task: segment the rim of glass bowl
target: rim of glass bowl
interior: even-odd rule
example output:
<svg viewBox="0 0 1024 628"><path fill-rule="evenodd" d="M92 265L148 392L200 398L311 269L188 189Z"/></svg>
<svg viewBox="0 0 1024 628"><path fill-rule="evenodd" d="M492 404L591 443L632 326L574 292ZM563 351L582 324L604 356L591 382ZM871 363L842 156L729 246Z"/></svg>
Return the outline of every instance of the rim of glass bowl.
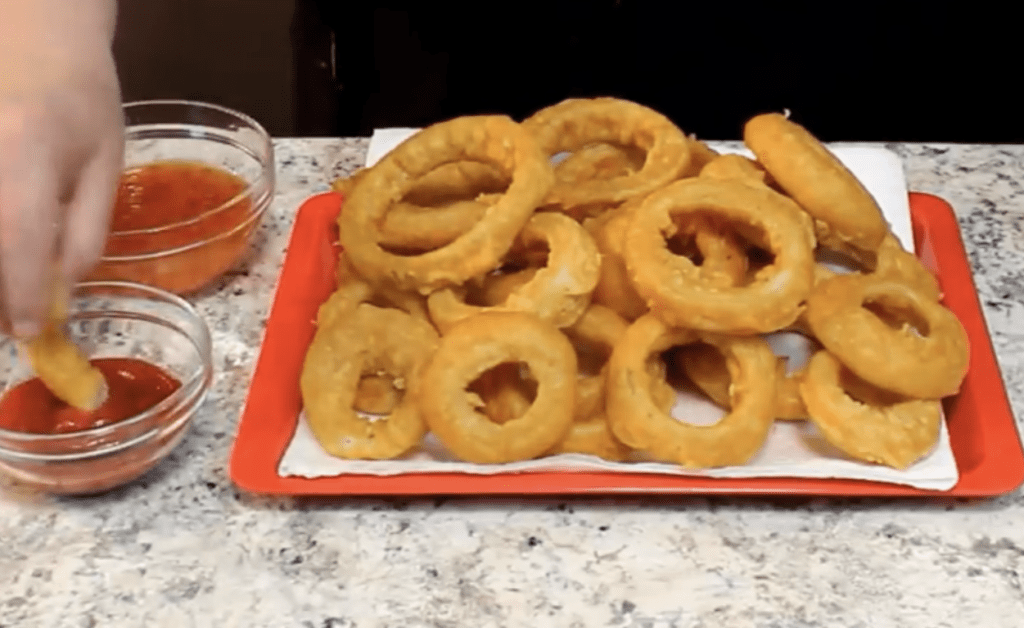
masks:
<svg viewBox="0 0 1024 628"><path fill-rule="evenodd" d="M0 436L12 442L54 442L71 439L94 437L98 439L109 436L120 429L137 425L153 418L157 415L179 410L190 401L196 408L205 396L205 391L212 383L213 368L212 357L212 342L208 326L193 305L183 298L158 288L133 282L111 281L81 282L75 286L73 294L83 289L126 289L150 294L170 302L182 310L197 323L198 337L178 328L195 346L200 358L201 368L168 397L156 405L130 418L107 425L78 431L59 434L40 434L0 429ZM99 453L111 453L145 440L147 436L158 430L154 428L124 443L115 441L113 451L102 450L87 450L71 454L72 458L92 457ZM44 454L26 453L0 447L4 451L23 457L27 456L41 460L64 460L68 454ZM11 338L5 338L4 343L16 342ZM78 312L73 312L69 318L74 318Z"/></svg>
<svg viewBox="0 0 1024 628"><path fill-rule="evenodd" d="M180 129L173 132L165 128L153 130L154 139L195 139L208 140L234 147L254 159L261 167L261 176L252 182L248 182L245 189L220 205L190 219L152 228L117 231L111 231L111 237L146 235L156 234L194 224L240 202L248 196L252 199L253 210L248 218L262 214L270 204L275 188L275 156L272 139L264 127L251 116L229 108L207 102L176 99L159 99L128 102L122 106L126 118L132 109L157 106L190 108L212 110L235 119L253 129L260 138L266 153L265 157L254 153L247 147L211 133L198 136L194 130ZM133 139L131 129L136 127L167 126L171 127L182 126L215 128L201 123L188 125L184 122L147 123L143 125L130 125L126 119L125 135L126 141ZM126 256L106 256L102 258L119 260L178 252L204 244L209 240L149 254ZM261 184L265 184L258 197L252 194Z"/></svg>

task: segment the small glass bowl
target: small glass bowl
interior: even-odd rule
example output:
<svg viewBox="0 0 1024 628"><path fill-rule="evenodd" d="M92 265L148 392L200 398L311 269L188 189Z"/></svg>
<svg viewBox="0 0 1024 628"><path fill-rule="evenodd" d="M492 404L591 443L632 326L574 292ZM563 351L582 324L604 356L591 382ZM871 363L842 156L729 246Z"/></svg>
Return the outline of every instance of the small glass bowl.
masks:
<svg viewBox="0 0 1024 628"><path fill-rule="evenodd" d="M130 281L154 286L183 296L204 288L238 263L247 252L262 216L271 203L275 187L275 163L271 138L262 126L249 116L217 105L181 100L155 100L125 103L125 170L162 162L191 162L222 169L242 179L247 188L235 197L193 219L152 228L110 232L102 259L89 277L93 281Z"/></svg>
<svg viewBox="0 0 1024 628"><path fill-rule="evenodd" d="M31 490L57 494L97 494L132 481L155 466L181 441L210 387L213 374L210 333L204 321L190 304L176 295L148 286L123 282L87 282L75 286L67 326L70 337L92 358L137 358L159 367L182 383L180 388L154 407L120 422L87 430L55 435L34 434L0 429L0 474ZM4 338L0 343L0 394L35 376L28 364L20 357L14 339Z"/></svg>

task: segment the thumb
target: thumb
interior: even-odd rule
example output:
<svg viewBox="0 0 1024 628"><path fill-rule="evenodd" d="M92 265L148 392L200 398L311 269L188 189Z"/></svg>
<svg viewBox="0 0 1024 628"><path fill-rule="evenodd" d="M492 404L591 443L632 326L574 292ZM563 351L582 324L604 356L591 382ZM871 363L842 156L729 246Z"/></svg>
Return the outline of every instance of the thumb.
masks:
<svg viewBox="0 0 1024 628"><path fill-rule="evenodd" d="M107 239L118 182L123 163L123 142L108 142L83 168L65 215L65 227L62 244L62 255L63 275L73 284L89 273L101 256Z"/></svg>

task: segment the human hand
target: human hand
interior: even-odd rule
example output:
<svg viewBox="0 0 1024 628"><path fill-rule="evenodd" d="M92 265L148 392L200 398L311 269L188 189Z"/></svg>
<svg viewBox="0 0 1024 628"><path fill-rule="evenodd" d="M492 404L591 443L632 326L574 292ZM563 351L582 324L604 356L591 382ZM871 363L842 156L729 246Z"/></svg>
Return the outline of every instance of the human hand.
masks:
<svg viewBox="0 0 1024 628"><path fill-rule="evenodd" d="M38 334L50 305L54 269L64 281L73 283L85 275L101 255L109 228L111 209L123 158L123 120L117 76L110 50L111 23L107 27L102 13L112 4L104 1L58 2L62 6L47 7L56 0L0 0L0 30L0 245L0 330L23 339ZM97 18L67 26L70 17L42 27L34 12L57 8Z"/></svg>

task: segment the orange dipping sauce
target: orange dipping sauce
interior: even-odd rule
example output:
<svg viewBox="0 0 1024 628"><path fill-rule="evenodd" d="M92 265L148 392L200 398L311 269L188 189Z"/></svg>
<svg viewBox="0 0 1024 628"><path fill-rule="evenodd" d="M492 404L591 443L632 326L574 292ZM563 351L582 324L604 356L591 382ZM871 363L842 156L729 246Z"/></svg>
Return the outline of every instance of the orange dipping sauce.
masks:
<svg viewBox="0 0 1024 628"><path fill-rule="evenodd" d="M225 170L204 163L185 161L161 161L126 170L120 178L112 219L111 232L105 247L104 258L89 279L133 281L158 287L179 294L193 291L204 286L230 268L246 251L250 234L257 223L251 197L245 193L248 186L244 180ZM174 250L189 247L183 251Z"/></svg>
<svg viewBox="0 0 1024 628"><path fill-rule="evenodd" d="M37 377L15 386L0 401L0 429L37 434L64 434L117 423L151 408L168 397L181 387L181 383L160 368L145 361L129 358L100 358L90 361L104 374L108 387L108 399L101 407L91 412L79 410L56 398Z"/></svg>

